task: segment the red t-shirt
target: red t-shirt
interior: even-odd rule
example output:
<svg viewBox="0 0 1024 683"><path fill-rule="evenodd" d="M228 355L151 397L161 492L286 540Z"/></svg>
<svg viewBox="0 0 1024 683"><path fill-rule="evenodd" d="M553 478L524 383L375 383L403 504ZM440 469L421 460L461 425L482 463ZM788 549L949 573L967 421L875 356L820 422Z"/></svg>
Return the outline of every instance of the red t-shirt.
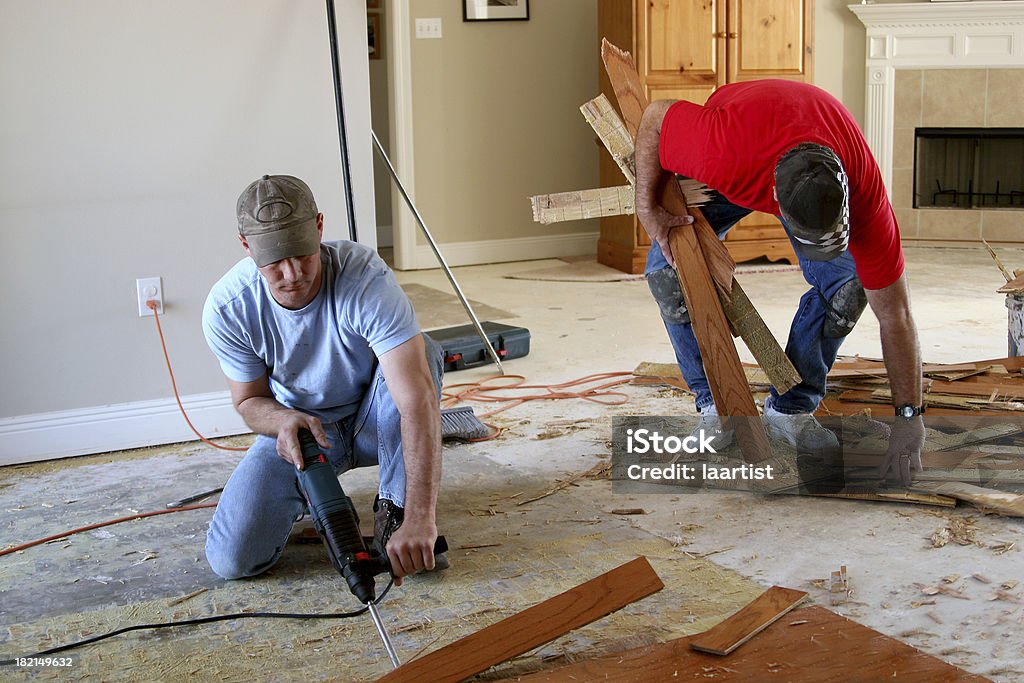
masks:
<svg viewBox="0 0 1024 683"><path fill-rule="evenodd" d="M781 212L773 196L774 168L781 155L801 142L811 142L829 147L838 155L847 173L850 190L850 249L862 284L869 289L881 289L895 282L903 274L904 262L897 224L877 165L855 120L837 99L813 85L784 80L761 80L724 85L713 92L705 107L681 100L668 110L662 129L658 152L664 169L701 181L738 206L777 215Z"/></svg>

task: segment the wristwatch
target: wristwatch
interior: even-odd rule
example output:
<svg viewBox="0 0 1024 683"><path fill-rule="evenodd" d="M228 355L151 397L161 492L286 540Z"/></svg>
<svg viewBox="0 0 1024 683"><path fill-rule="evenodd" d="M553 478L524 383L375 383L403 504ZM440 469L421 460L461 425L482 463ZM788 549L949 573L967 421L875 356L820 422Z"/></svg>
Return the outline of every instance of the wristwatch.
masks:
<svg viewBox="0 0 1024 683"><path fill-rule="evenodd" d="M914 406L909 404L905 404L895 408L895 413L896 417L900 417L908 420L923 414L925 413L925 406Z"/></svg>

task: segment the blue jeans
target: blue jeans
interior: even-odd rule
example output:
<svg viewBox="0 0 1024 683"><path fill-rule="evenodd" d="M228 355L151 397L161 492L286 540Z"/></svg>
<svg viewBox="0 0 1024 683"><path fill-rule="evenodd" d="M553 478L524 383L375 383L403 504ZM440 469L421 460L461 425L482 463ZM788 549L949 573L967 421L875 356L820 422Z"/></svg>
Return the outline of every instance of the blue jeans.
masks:
<svg viewBox="0 0 1024 683"><path fill-rule="evenodd" d="M211 568L222 578L234 579L258 575L273 566L281 556L295 522L305 511L305 501L299 490L294 466L277 455L275 438L259 435L226 483L207 534L206 555ZM406 476L401 437L400 415L387 389L379 364L357 413L335 423L322 425L332 447L325 453L338 475L352 468L380 465L379 497L404 507ZM429 363L439 400L443 373L443 351L429 336L423 334Z"/></svg>
<svg viewBox="0 0 1024 683"><path fill-rule="evenodd" d="M825 393L826 376L834 361L844 338L828 337L824 332L827 302L844 285L857 277L853 260L848 251L830 261L808 261L797 256L805 279L811 287L802 297L791 326L785 352L804 381L781 395L772 386L769 400L772 407L783 414L814 413ZM684 379L695 394L695 405L700 411L714 402L708 383L699 349L690 322L673 322L668 315L665 303L659 300L664 322ZM718 236L722 239L734 225L752 211L732 204L715 193L715 200L700 208ZM658 244L654 241L648 254L645 273L648 278L656 271L671 270ZM793 241L784 220L779 216L780 221Z"/></svg>

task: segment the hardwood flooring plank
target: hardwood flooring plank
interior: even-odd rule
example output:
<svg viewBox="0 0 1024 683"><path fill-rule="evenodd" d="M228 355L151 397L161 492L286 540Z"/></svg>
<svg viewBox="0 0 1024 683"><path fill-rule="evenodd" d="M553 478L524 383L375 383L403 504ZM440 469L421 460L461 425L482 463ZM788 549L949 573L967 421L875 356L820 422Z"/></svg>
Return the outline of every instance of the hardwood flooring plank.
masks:
<svg viewBox="0 0 1024 683"><path fill-rule="evenodd" d="M807 597L807 592L777 586L773 586L756 599L716 626L690 640L690 647L696 650L721 655L727 655L795 607Z"/></svg>
<svg viewBox="0 0 1024 683"><path fill-rule="evenodd" d="M665 587L645 557L640 557L576 587L405 664L379 679L378 683L418 682L453 683L477 674L494 665L529 651L579 627L603 617Z"/></svg>

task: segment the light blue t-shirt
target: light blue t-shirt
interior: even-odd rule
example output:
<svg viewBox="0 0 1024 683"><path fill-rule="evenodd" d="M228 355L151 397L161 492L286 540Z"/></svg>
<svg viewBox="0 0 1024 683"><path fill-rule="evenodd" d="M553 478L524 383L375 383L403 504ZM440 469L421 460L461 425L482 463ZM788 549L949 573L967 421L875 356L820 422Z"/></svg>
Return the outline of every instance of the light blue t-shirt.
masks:
<svg viewBox="0 0 1024 683"><path fill-rule="evenodd" d="M268 374L271 391L280 404L317 416L322 422L331 423L355 413L372 379L377 357L407 341L420 332L410 301L396 281L393 273L371 248L350 241L321 243L322 287L315 299L302 309L290 310L277 303L252 259L246 256L213 286L203 310L203 330L208 344L219 360L226 377L237 382L252 382Z"/></svg>

